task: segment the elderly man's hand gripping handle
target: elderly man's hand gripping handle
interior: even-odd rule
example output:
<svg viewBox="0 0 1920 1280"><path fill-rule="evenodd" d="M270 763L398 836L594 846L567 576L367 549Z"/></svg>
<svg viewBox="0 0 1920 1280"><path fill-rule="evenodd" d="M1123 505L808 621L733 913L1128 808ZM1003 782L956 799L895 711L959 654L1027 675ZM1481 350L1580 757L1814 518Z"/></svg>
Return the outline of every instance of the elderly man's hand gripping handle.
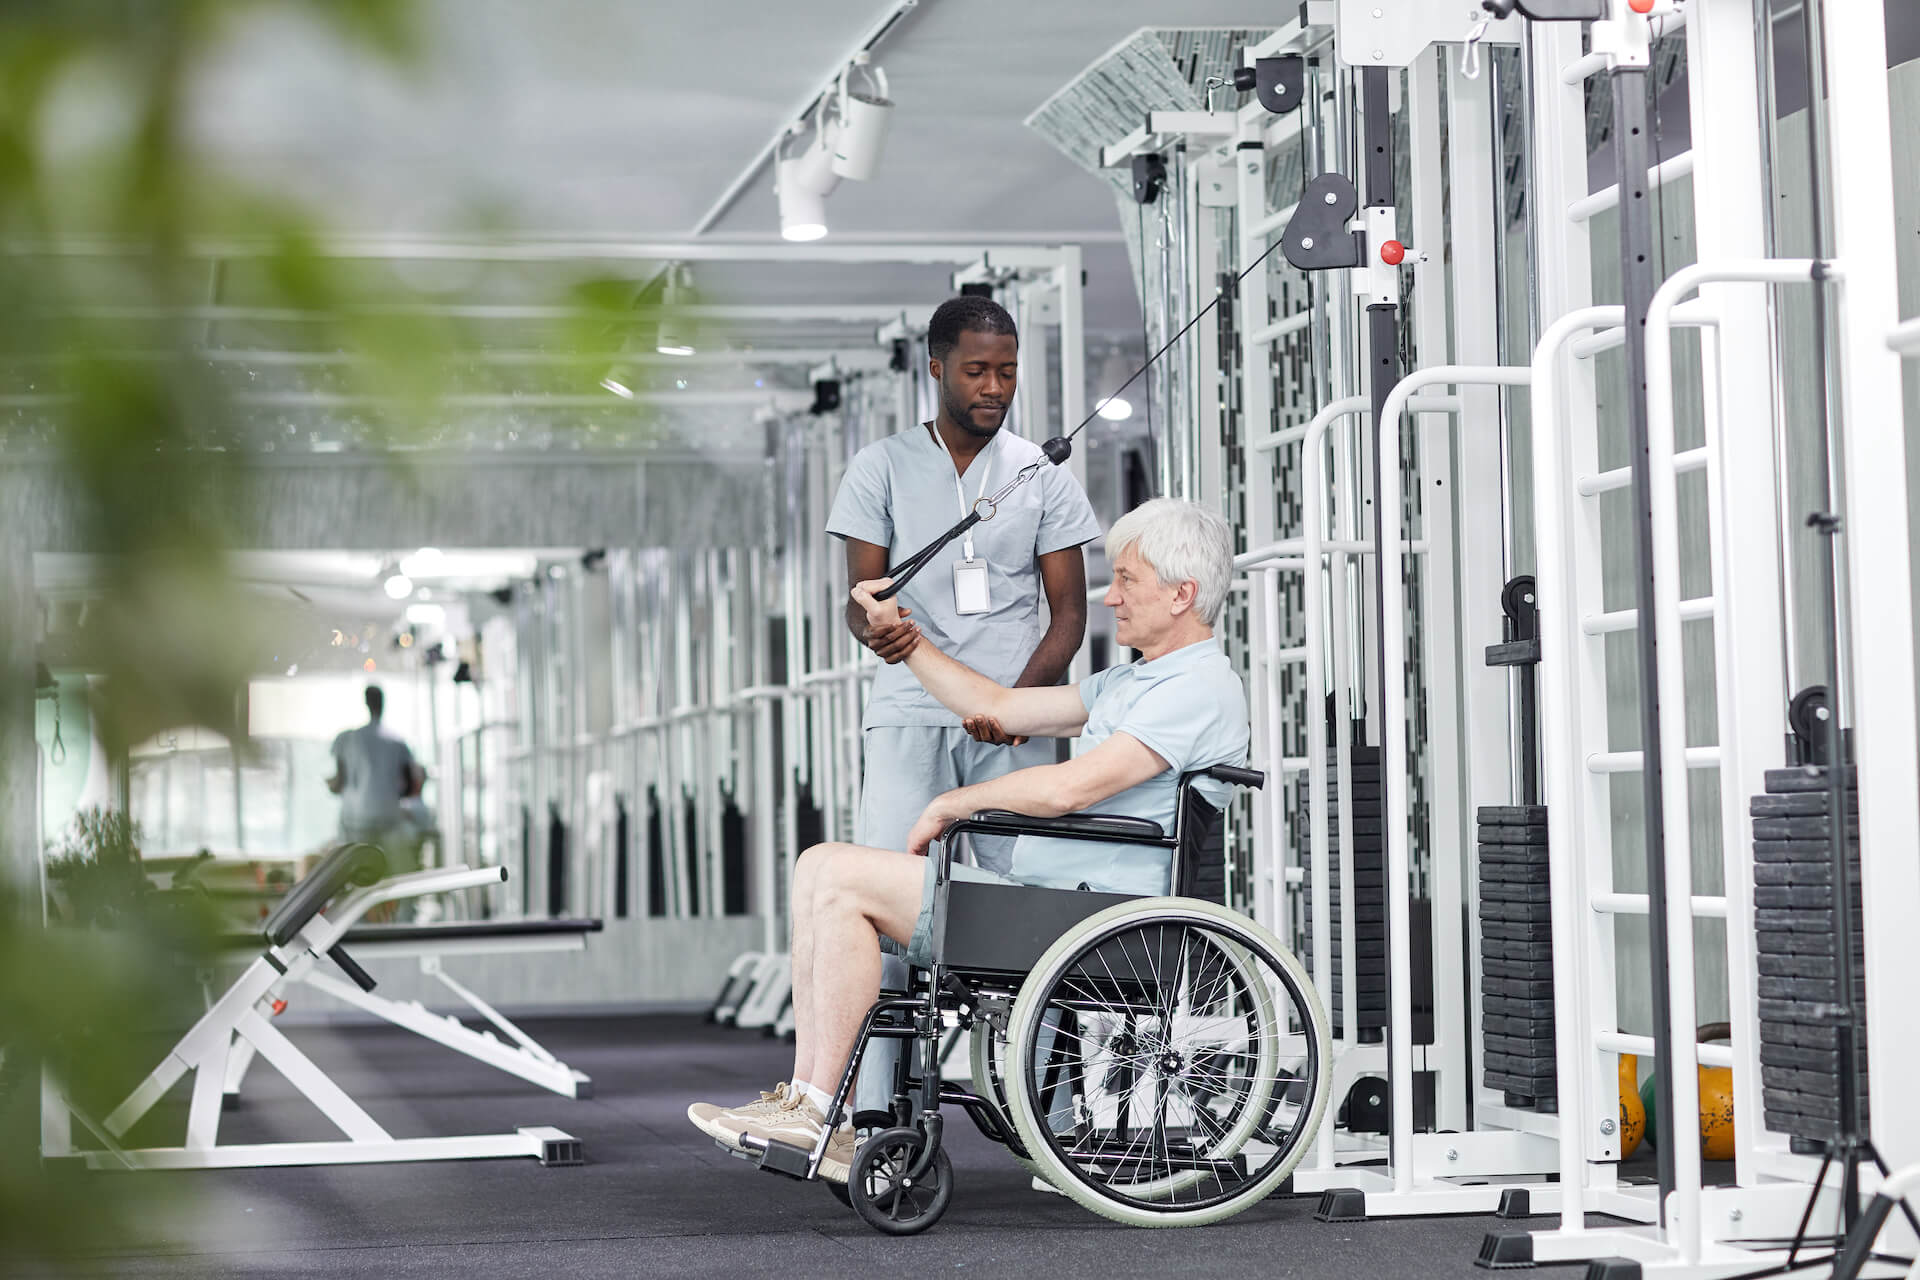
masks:
<svg viewBox="0 0 1920 1280"><path fill-rule="evenodd" d="M894 664L904 661L917 645L921 634L917 625L906 620L912 611L899 606L897 596L882 602L874 599L873 593L890 585L893 579L884 578L857 583L850 592L852 599L866 612L867 624L865 639L868 647L887 663Z"/></svg>

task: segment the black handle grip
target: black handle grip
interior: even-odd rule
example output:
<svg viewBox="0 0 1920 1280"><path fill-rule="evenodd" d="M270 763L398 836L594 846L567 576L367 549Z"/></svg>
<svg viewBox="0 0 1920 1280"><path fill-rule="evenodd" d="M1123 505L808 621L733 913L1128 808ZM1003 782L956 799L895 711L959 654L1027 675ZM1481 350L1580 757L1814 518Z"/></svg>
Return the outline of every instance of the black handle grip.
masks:
<svg viewBox="0 0 1920 1280"><path fill-rule="evenodd" d="M1208 776L1217 780L1256 789L1262 788L1266 779L1265 773L1251 768L1223 765L1215 765L1206 771Z"/></svg>
<svg viewBox="0 0 1920 1280"><path fill-rule="evenodd" d="M328 954L364 992L372 992L377 984L374 977L349 956L343 947L337 944L329 949Z"/></svg>

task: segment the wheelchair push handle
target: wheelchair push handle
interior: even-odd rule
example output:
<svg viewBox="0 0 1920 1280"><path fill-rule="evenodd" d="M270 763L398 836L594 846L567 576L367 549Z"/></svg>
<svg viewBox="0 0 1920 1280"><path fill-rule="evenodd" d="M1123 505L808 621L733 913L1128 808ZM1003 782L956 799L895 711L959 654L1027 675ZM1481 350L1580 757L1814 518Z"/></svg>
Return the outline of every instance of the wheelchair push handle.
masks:
<svg viewBox="0 0 1920 1280"><path fill-rule="evenodd" d="M1266 776L1263 771L1243 767L1226 765L1215 765L1205 771L1206 776L1222 782L1258 789L1263 788Z"/></svg>

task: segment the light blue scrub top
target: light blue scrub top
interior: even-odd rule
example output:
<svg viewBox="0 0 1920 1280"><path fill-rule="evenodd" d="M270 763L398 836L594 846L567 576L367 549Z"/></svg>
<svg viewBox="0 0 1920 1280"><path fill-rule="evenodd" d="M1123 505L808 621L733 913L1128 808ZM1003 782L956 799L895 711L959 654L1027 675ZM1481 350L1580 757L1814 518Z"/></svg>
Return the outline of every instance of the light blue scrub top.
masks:
<svg viewBox="0 0 1920 1280"><path fill-rule="evenodd" d="M1029 464L1040 460L1041 469L1000 503L995 516L972 527L975 557L988 565L990 612L965 615L956 614L952 566L964 558L963 537L951 543L900 592L899 601L940 651L1005 687L1015 685L1044 633L1037 556L1077 546L1100 536L1100 526L1082 489L1066 468L1049 464L1038 446L1002 428L959 477L968 510L982 487L989 497ZM828 519L827 533L888 548L888 564L898 564L953 526L965 513L955 489L955 463L925 424L920 424L861 449L846 469ZM931 697L904 664L884 665L876 673L862 726L958 726L960 719Z"/></svg>
<svg viewBox="0 0 1920 1280"><path fill-rule="evenodd" d="M1146 818L1171 833L1175 824L1178 781L1183 774L1222 764L1243 765L1251 739L1243 682L1216 640L1211 638L1151 660L1117 666L1092 675L1077 686L1089 715L1078 744L1082 754L1122 731L1157 753L1170 768L1096 805L1095 812ZM1159 896L1169 891L1170 856L1160 849L1057 838L1021 836L1016 843L1010 872L1020 882L1048 887ZM1196 788L1215 807L1223 806L1231 788L1212 779L1200 779Z"/></svg>

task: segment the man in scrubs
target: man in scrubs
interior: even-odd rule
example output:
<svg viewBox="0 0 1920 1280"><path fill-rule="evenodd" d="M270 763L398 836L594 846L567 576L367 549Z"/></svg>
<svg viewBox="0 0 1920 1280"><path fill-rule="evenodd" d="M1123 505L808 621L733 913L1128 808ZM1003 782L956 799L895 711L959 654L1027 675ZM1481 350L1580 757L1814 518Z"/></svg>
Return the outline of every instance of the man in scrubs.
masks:
<svg viewBox="0 0 1920 1280"><path fill-rule="evenodd" d="M1055 743L1005 733L990 715L959 717L926 692L902 662L921 638L995 683L1009 688L1059 685L1084 637L1087 607L1083 545L1101 533L1086 496L1067 469L1047 464L999 504L995 514L948 547L899 593L900 622L872 626L864 609L849 601L845 617L852 634L886 662L875 677L863 720L863 783L853 839L861 846L898 850L933 797L1055 760ZM928 326L929 371L937 387L937 417L862 449L849 464L828 519L827 532L844 540L848 583L876 580L958 522L980 498L994 494L1031 462L1047 460L1037 444L1002 430L1015 393L1019 353L1016 326L1007 311L989 298L962 295L939 306ZM890 1096L897 1042L885 1041L866 1057L856 1102L861 1109L882 1109ZM981 842L972 850L979 865L1002 876L1010 870L1010 841ZM903 984L907 971L896 950L884 960L883 983Z"/></svg>

